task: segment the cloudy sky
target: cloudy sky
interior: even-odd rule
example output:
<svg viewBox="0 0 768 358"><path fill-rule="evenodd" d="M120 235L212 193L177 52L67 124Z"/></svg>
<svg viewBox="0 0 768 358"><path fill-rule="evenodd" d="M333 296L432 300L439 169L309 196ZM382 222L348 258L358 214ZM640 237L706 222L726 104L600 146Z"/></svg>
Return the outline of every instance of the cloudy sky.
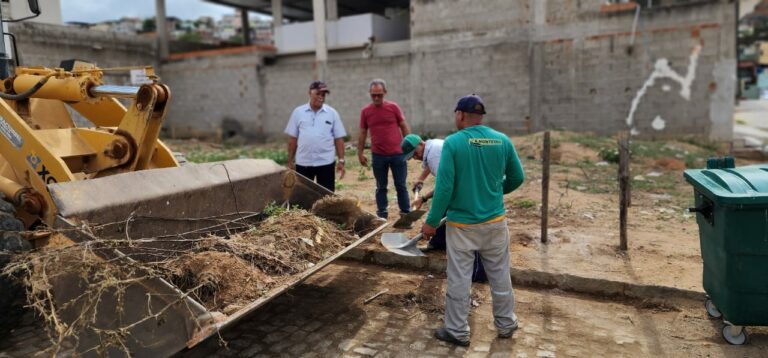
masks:
<svg viewBox="0 0 768 358"><path fill-rule="evenodd" d="M155 16L155 0L61 0L63 21L95 22L118 19L122 17L137 17L141 18ZM234 14L234 9L201 0L166 0L166 15L185 19L195 19L201 16L211 16L217 19L226 14Z"/></svg>

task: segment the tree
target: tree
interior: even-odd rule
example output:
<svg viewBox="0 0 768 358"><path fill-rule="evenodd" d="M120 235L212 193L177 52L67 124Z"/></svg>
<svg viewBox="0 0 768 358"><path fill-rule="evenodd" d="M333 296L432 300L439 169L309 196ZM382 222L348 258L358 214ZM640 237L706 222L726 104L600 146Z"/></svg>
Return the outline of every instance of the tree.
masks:
<svg viewBox="0 0 768 358"><path fill-rule="evenodd" d="M177 39L180 41L187 42L198 43L202 42L202 37L200 33L194 32L187 32L182 35Z"/></svg>
<svg viewBox="0 0 768 358"><path fill-rule="evenodd" d="M147 18L143 20L142 27L142 32L154 32L156 29L156 25L155 18Z"/></svg>

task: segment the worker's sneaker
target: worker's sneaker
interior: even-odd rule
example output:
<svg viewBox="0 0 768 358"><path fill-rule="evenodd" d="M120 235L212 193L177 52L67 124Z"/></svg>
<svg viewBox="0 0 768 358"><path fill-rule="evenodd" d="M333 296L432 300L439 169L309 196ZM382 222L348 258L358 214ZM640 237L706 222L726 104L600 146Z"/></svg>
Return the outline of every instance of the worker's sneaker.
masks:
<svg viewBox="0 0 768 358"><path fill-rule="evenodd" d="M435 330L434 333L435 338L442 341L465 347L470 345L470 340L461 340L457 338L452 335L443 327L442 327Z"/></svg>
<svg viewBox="0 0 768 358"><path fill-rule="evenodd" d="M517 329L518 327L518 321L515 321L514 326L510 328L502 330L503 329L497 329L499 338L510 338Z"/></svg>

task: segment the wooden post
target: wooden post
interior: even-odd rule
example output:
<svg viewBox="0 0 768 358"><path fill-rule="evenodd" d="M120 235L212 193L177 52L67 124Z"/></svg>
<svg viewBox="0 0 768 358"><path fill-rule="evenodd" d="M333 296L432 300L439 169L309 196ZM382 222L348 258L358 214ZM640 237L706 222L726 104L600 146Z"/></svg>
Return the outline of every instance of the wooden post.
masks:
<svg viewBox="0 0 768 358"><path fill-rule="evenodd" d="M544 135L542 153L542 196L541 219L541 243L548 243L548 202L549 192L550 170L550 132L545 130Z"/></svg>
<svg viewBox="0 0 768 358"><path fill-rule="evenodd" d="M627 227L629 199L631 195L629 185L630 168L629 167L630 162L629 143L629 133L620 133L618 141L619 153L619 163L618 176L620 192L620 249L625 252L628 248L627 237Z"/></svg>

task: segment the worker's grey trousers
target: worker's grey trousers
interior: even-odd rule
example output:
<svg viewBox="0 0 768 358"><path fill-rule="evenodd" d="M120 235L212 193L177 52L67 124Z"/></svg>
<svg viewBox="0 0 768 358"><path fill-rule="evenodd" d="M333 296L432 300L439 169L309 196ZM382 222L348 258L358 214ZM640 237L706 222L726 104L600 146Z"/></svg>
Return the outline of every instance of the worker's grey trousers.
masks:
<svg viewBox="0 0 768 358"><path fill-rule="evenodd" d="M517 318L514 312L515 300L510 275L509 250L509 232L506 219L499 222L475 225L464 227L447 226L447 286L445 312L445 328L456 338L464 341L469 340L470 330L468 319L471 302L471 281L475 250L480 254L491 287L494 321L497 330L504 331L517 327Z"/></svg>

